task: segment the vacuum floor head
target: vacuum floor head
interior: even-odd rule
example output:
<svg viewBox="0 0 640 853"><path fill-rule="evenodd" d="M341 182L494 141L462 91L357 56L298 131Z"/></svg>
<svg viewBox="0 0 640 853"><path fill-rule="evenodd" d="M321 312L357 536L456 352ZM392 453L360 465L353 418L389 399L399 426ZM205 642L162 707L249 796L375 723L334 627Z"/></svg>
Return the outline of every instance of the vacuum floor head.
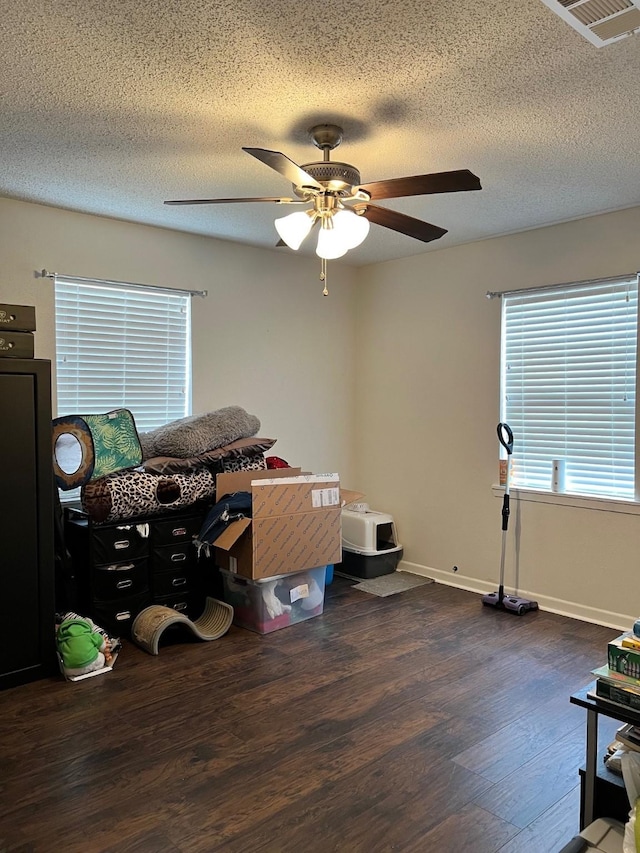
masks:
<svg viewBox="0 0 640 853"><path fill-rule="evenodd" d="M523 616L528 611L538 610L538 602L516 596L506 595L500 596L499 591L482 596L482 601L483 605L497 607Z"/></svg>

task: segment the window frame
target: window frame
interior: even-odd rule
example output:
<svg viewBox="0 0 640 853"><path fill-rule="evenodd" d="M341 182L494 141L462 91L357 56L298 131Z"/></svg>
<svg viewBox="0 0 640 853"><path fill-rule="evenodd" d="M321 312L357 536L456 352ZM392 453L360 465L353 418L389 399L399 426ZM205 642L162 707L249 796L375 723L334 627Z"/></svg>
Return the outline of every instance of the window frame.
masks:
<svg viewBox="0 0 640 853"><path fill-rule="evenodd" d="M139 433L143 433L190 414L192 409L191 297L198 292L175 288L167 288L95 279L82 279L55 274L54 279L55 392L55 416L100 414L119 408L131 410ZM78 499L79 489L63 493L65 501ZM78 384L74 387L74 374Z"/></svg>
<svg viewBox="0 0 640 853"><path fill-rule="evenodd" d="M500 419L509 423L509 405L507 397L507 387L513 392L514 382L509 383L505 377L512 364L517 367L521 392L511 416L522 435L522 419L527 417L527 404L526 397L536 390L535 381L540 379L540 369L535 366L536 359L551 354L552 359L561 348L555 344L545 342L546 337L553 337L549 330L560 315L559 305L561 301L567 302L572 292L583 300L576 299L577 310L572 305L568 314L570 320L580 319L585 303L589 302L593 294L602 294L609 290L613 293L622 291L631 284L632 292L631 304L635 313L624 315L623 320L626 327L623 342L633 341L631 353L636 357L632 359L631 381L627 382L626 367L623 383L627 383L625 390L633 395L630 404L632 427L632 438L622 445L622 452L615 456L628 457L630 447L633 458L631 464L625 467L627 482L625 490L612 488L608 494L602 490L602 482L596 485L593 492L587 491L585 485L591 479L591 486L602 474L596 463L589 459L589 453L585 452L586 461L582 462L583 483L578 482L578 488L571 489L571 485L561 493L553 490L550 477L548 486L540 482L540 471L535 472L535 463L540 470L540 438L535 436L535 423L525 440L530 445L529 464L533 466L528 481L513 477L510 484L515 498L546 503L553 503L604 509L637 514L636 506L639 501L640 484L638 475L639 459L640 420L638 416L638 403L636 387L640 379L638 368L640 323L638 319L638 288L640 273L630 273L612 277L555 285L517 289L500 293L487 293L488 297L501 296L500 375ZM521 303L523 316L527 318L527 304L534 305L535 300L541 300L542 305L556 303L558 310L550 313L547 319L542 311L540 325L541 331L538 336L542 342L539 348L536 342L537 325L532 335L522 321L522 316L512 321L511 335L519 322L525 339L529 335L529 339L520 345L521 351L519 364L513 354L517 344L508 341L508 308ZM571 373L571 360L578 365L582 365L582 349L588 350L600 332L591 330L586 347L579 345L577 352L566 349L563 356L567 382L563 387L564 407L561 421L569 423L562 428L576 445L575 433L571 436L571 427L576 425L577 416L572 409L571 392L575 387L575 374ZM614 368L620 364L620 357L612 355L610 361L605 362L605 373L609 373L609 383L616 391L621 382ZM549 411L549 401L545 402L543 393L541 402L535 402L531 407L530 418L544 416L545 410ZM587 380L579 379L578 390L586 388L591 393L590 386L603 385L599 377ZM628 407L618 399L612 406L605 417L613 421L617 412ZM598 441L584 442L585 451L602 448L605 443L598 437ZM615 304L613 309L606 308L617 320L623 315ZM514 469L517 470L517 451L518 435L516 434L514 445ZM563 363L562 358L556 358L550 374L554 378L553 370ZM588 317L583 326L578 323L573 327L579 330L590 328ZM527 370L526 360L529 354L534 365ZM611 341L621 340L615 336L617 328L612 328ZM600 317L600 310L592 310L596 317ZM628 483L629 475L632 479L631 494ZM494 493L497 488L501 494L504 487L494 486ZM614 303L616 298L612 294L610 302ZM501 450L501 457L506 457L505 452ZM624 417L629 420L629 410ZM553 438L547 442L553 446ZM511 365L506 361L511 357ZM529 382L528 388L523 379ZM550 368L545 366L543 372Z"/></svg>

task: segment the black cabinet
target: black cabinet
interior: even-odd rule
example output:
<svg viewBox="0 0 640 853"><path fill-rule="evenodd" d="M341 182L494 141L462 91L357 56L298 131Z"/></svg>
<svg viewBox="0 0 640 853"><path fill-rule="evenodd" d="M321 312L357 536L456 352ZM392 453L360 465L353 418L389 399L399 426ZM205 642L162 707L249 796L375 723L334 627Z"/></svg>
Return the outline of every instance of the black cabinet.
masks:
<svg viewBox="0 0 640 853"><path fill-rule="evenodd" d="M203 613L207 586L213 569L210 559L199 559L193 541L201 526L208 507L192 507L159 516L95 525L82 511L70 509L67 513L66 540L73 562L73 572L77 590L78 609L114 636L128 637L134 617L150 604L159 604L173 608L195 620Z"/></svg>
<svg viewBox="0 0 640 853"><path fill-rule="evenodd" d="M53 479L51 437L51 385L50 362L41 360L0 358L0 446L2 453L0 480L0 571L3 607L0 622L0 688L13 686L53 674L56 670L55 635L53 513Z"/></svg>

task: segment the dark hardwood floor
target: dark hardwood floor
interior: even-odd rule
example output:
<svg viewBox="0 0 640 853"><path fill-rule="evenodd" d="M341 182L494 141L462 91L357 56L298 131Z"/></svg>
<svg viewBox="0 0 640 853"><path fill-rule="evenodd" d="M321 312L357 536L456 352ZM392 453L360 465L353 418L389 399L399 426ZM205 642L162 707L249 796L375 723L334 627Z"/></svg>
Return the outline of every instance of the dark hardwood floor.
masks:
<svg viewBox="0 0 640 853"><path fill-rule="evenodd" d="M380 851L475 853L554 853L579 830L579 766L584 760L585 712L569 703L569 695L591 680L590 670L606 661L606 644L618 631L542 612L519 617L482 607L479 596L433 583L382 599L354 590L349 580L337 577L327 589L324 615L263 637L236 627L218 641L198 644L188 633L175 633L155 657L126 642L112 673L73 684L56 677L0 692L0 852L11 851L146 851L204 853L376 853Z"/></svg>

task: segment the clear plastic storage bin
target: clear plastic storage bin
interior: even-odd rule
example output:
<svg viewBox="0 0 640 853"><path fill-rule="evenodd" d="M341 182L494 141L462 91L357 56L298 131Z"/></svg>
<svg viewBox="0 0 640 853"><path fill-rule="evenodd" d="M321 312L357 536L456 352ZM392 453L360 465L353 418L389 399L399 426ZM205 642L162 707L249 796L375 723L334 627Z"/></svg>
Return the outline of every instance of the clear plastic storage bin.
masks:
<svg viewBox="0 0 640 853"><path fill-rule="evenodd" d="M326 566L259 580L251 580L237 575L225 569L220 569L223 580L223 591L224 601L234 607L234 624L262 634L266 634L311 618L323 613L326 572Z"/></svg>

